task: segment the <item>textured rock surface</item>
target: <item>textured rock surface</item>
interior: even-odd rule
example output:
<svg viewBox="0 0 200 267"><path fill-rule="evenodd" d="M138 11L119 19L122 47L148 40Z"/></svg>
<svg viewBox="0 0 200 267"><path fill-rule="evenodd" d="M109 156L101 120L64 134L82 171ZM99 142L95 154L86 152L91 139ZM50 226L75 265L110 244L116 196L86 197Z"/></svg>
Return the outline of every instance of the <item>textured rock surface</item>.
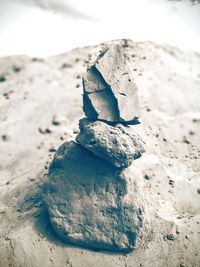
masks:
<svg viewBox="0 0 200 267"><path fill-rule="evenodd" d="M132 74L127 61L122 47L118 44L113 44L108 48L103 51L99 56L95 62L87 71L86 75L83 79L83 87L84 91L83 102L83 108L85 113L88 118L93 119L99 119L111 122L118 122L122 121L131 122L138 118L139 114L137 90Z"/></svg>
<svg viewBox="0 0 200 267"><path fill-rule="evenodd" d="M119 170L110 164L94 155L79 145L71 141L63 144L56 153L53 161L50 167L49 174L49 179L45 189L45 200L49 213L51 222L57 234L64 240L73 244L100 250L102 249L125 252L131 251L134 247L137 235L137 232L140 227L142 222L141 209L125 202L124 197L127 193L126 182Z"/></svg>
<svg viewBox="0 0 200 267"><path fill-rule="evenodd" d="M122 124L117 124L115 127L101 121L97 121L93 122L85 118L85 119L80 120L79 126L80 128L80 132L76 138L76 141L81 144L81 145L95 154L116 166L117 168L127 167L131 164L133 160L140 157L144 151L143 142L139 135L130 127L123 126Z"/></svg>

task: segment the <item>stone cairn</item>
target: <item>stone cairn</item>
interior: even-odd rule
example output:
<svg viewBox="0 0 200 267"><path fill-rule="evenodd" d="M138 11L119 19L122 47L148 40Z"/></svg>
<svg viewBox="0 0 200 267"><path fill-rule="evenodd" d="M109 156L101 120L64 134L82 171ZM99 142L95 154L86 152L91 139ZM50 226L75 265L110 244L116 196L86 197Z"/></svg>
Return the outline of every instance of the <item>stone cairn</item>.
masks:
<svg viewBox="0 0 200 267"><path fill-rule="evenodd" d="M128 193L126 178L124 174L124 169L131 165L132 161L139 158L144 151L142 138L133 130L135 123L139 117L137 90L122 47L117 44L113 44L102 52L93 64L89 67L83 80L83 109L87 118L81 119L79 125L80 131L75 141L66 142L57 150L49 169L48 180L44 189L44 198L49 215L51 223L56 233L64 242L96 250L108 250L118 252L129 252L134 249L137 239L138 232L142 224L142 209L132 201L124 201Z"/></svg>

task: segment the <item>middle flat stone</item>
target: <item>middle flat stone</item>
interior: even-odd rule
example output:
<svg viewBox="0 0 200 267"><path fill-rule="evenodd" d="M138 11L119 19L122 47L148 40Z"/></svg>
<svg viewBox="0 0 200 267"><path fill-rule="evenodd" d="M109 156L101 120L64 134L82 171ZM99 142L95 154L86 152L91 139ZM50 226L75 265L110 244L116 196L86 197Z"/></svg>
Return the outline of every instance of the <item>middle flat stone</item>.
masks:
<svg viewBox="0 0 200 267"><path fill-rule="evenodd" d="M129 166L132 162L134 160L140 157L144 151L143 142L139 135L129 126L123 126L122 124L118 124L115 126L108 125L107 123L100 121L91 121L85 118L85 119L80 120L79 125L80 131L77 137L76 136L76 141L84 147L89 150L96 155L102 158L115 166L119 168L124 168Z"/></svg>

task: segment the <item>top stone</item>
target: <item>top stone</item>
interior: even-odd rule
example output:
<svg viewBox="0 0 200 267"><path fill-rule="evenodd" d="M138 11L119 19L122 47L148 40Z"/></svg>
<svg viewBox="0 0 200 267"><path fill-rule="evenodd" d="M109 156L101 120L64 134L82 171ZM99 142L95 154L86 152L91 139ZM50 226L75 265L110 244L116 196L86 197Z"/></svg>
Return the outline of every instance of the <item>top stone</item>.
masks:
<svg viewBox="0 0 200 267"><path fill-rule="evenodd" d="M108 122L123 122L130 123L139 118L139 112L137 90L134 80L122 47L118 44L114 44L105 49L98 57L94 64L89 67L85 76L83 79L83 88L84 92L83 99L83 109L86 116L90 119L95 120L99 119Z"/></svg>

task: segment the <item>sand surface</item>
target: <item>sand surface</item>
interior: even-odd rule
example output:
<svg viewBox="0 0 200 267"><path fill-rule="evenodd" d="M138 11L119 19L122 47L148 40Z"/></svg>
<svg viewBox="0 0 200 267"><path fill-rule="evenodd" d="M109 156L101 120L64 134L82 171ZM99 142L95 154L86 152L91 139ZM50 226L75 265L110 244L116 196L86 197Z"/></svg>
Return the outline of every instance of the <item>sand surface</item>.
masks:
<svg viewBox="0 0 200 267"><path fill-rule="evenodd" d="M141 124L137 125L136 129L143 137L146 143L146 153L129 167L127 171L133 184L141 191L145 208L144 233L142 243L136 250L129 254L114 254L101 251L97 252L67 245L58 239L52 229L48 219L47 213L42 201L42 186L47 178L48 166L51 161L55 150L65 141L74 139L78 130L78 120L83 117L82 106L82 91L81 78L90 59L95 58L102 45L72 50L65 54L42 59L32 58L21 56L0 58L0 76L4 76L5 81L0 82L0 132L1 136L0 143L1 150L0 161L0 267L48 267L52 266L61 267L65 266L82 267L118 266L129 267L145 266L149 267L162 266L195 267L200 265L200 144L199 140L200 124L200 55L192 52L183 52L176 48L168 46L160 46L150 42L138 43L121 41L125 46L125 52L128 56L138 89L141 112ZM61 122L57 126L55 120Z"/></svg>

